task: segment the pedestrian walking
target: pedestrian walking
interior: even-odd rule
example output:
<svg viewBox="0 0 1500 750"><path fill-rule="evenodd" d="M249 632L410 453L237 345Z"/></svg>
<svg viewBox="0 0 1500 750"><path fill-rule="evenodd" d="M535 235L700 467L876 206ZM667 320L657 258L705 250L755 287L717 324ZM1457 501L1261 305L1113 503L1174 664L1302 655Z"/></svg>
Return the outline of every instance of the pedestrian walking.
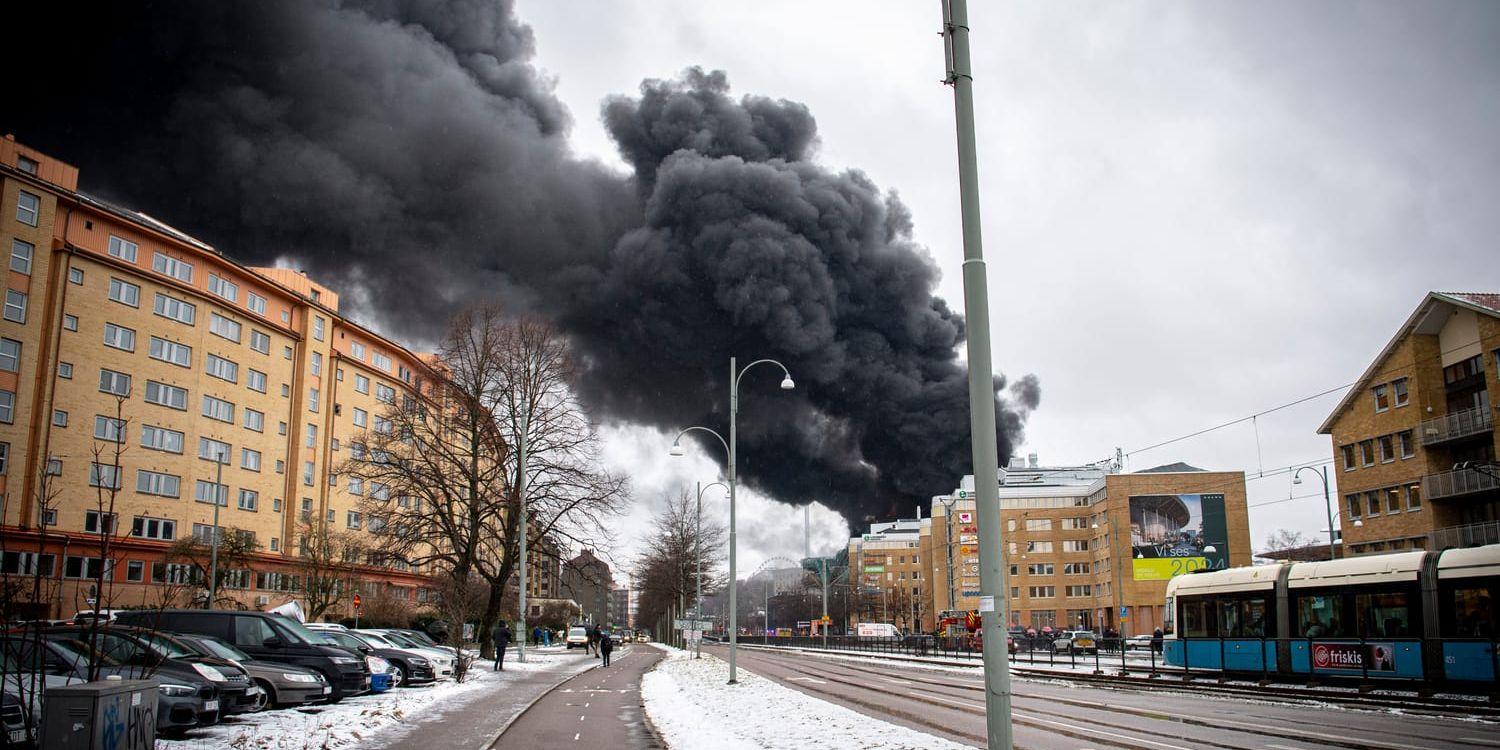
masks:
<svg viewBox="0 0 1500 750"><path fill-rule="evenodd" d="M589 648L597 658L601 657L599 646L601 631L596 624L591 624L588 628L588 638Z"/></svg>
<svg viewBox="0 0 1500 750"><path fill-rule="evenodd" d="M599 643L599 648L602 655L602 666L608 667L610 662L610 658L613 648L613 641L608 633L601 633Z"/></svg>
<svg viewBox="0 0 1500 750"><path fill-rule="evenodd" d="M496 626L492 632L492 639L495 650L495 671L503 671L503 663L506 650L511 640L512 635L511 631L506 623L502 622Z"/></svg>
<svg viewBox="0 0 1500 750"><path fill-rule="evenodd" d="M538 626L533 628L532 632L531 643L534 645L539 645L542 641L542 629Z"/></svg>

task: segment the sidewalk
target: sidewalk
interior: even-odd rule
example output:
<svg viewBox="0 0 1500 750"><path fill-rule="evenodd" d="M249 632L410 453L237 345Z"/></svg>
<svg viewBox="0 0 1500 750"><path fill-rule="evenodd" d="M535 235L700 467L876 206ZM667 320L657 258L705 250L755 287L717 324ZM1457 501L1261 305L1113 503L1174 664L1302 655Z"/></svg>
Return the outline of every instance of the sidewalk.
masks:
<svg viewBox="0 0 1500 750"><path fill-rule="evenodd" d="M572 678L537 702L510 726L492 747L498 750L531 750L580 747L614 750L652 750L662 748L644 721L640 689L643 674L653 668L663 655L659 650L639 644L616 649L609 667L591 670ZM426 748L445 747L423 737ZM584 657L592 664L600 663L594 657Z"/></svg>
<svg viewBox="0 0 1500 750"><path fill-rule="evenodd" d="M397 736L393 733L377 738L385 750L482 750L491 746L502 729L540 696L556 685L594 667L598 660L577 651L568 652L561 647L527 647L528 664L516 662L514 649L508 652L505 667L506 679L484 693L450 710L427 713L401 727ZM487 672L493 668L493 662L476 662L474 669Z"/></svg>

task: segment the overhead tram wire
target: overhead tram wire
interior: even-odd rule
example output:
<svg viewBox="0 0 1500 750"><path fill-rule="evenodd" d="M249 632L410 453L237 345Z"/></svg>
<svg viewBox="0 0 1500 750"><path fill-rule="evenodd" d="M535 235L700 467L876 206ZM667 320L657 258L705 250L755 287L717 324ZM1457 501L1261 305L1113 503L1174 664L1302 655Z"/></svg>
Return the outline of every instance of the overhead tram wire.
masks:
<svg viewBox="0 0 1500 750"><path fill-rule="evenodd" d="M1357 385L1359 380L1338 386L1242 417L1184 435L1122 453L1127 457L1173 444L1245 422L1320 398ZM1432 361L1440 361L1443 356L1459 351L1471 345L1467 344L1438 352L1437 354L1416 359L1411 364L1422 364ZM1374 380L1406 368L1407 364L1382 369L1361 380L1369 379ZM1110 461L1115 456L1108 456L1100 461Z"/></svg>

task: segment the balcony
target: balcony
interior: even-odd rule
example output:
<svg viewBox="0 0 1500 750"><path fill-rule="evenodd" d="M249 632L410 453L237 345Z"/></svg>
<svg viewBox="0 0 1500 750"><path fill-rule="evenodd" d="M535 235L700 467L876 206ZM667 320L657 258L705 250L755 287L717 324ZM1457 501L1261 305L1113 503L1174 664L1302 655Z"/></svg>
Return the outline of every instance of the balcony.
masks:
<svg viewBox="0 0 1500 750"><path fill-rule="evenodd" d="M1489 464L1475 467L1461 468L1437 474L1427 475L1422 478L1422 495L1427 500L1433 500L1463 496L1500 489L1500 466Z"/></svg>
<svg viewBox="0 0 1500 750"><path fill-rule="evenodd" d="M1424 447L1437 445L1494 431L1494 419L1491 409L1471 408L1423 421L1420 428L1421 442Z"/></svg>
<svg viewBox="0 0 1500 750"><path fill-rule="evenodd" d="M1437 550L1448 548L1461 548L1500 543L1500 522L1488 522L1438 529L1429 534L1428 549Z"/></svg>

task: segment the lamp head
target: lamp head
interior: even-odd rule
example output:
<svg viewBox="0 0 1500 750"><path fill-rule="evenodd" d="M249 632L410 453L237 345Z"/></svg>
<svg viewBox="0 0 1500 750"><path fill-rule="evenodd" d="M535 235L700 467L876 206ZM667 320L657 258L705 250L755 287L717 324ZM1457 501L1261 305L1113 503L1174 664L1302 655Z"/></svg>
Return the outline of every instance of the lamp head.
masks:
<svg viewBox="0 0 1500 750"><path fill-rule="evenodd" d="M679 441L674 441L669 450L669 455L675 457L679 457L684 455L684 451Z"/></svg>
<svg viewBox="0 0 1500 750"><path fill-rule="evenodd" d="M1207 553L1213 553L1217 552L1216 547L1212 545L1208 545L1204 547L1203 551Z"/></svg>
<svg viewBox="0 0 1500 750"><path fill-rule="evenodd" d="M780 387L783 390L793 390L795 387L795 383L789 375L786 375L781 382Z"/></svg>
<svg viewBox="0 0 1500 750"><path fill-rule="evenodd" d="M1358 519L1354 519L1353 526L1357 528L1361 527L1364 525L1362 520Z"/></svg>
<svg viewBox="0 0 1500 750"><path fill-rule="evenodd" d="M1303 484L1299 474L1294 476L1294 478L1292 482L1294 485L1298 485Z"/></svg>

